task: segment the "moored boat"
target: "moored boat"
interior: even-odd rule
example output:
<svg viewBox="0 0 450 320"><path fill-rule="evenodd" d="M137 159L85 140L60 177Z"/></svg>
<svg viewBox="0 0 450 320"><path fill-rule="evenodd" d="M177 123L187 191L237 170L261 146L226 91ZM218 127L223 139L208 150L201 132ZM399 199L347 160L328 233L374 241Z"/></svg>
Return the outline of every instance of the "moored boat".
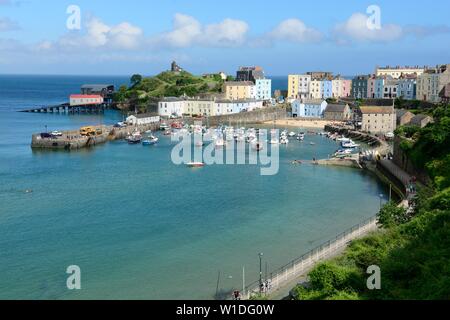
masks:
<svg viewBox="0 0 450 320"><path fill-rule="evenodd" d="M206 165L202 162L190 162L186 163L186 166L192 168L198 168L203 167Z"/></svg>
<svg viewBox="0 0 450 320"><path fill-rule="evenodd" d="M156 143L160 140L157 137L151 136L149 138L144 140L143 142L142 140L142 144L145 146L148 146L158 144Z"/></svg>

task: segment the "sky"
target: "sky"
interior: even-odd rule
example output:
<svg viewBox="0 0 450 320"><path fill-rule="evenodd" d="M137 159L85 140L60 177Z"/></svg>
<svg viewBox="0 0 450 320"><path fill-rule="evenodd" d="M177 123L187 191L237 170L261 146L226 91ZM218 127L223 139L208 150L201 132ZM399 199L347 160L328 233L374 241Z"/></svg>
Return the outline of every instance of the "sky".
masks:
<svg viewBox="0 0 450 320"><path fill-rule="evenodd" d="M183 68L195 74L210 73L222 71L232 75L239 66L258 65L263 67L267 75L283 75L319 70L345 75L365 74L372 73L377 65L433 65L450 63L450 0L421 1L403 0L349 0L341 1L323 0L319 1L287 0L229 0L225 1L203 0L69 0L0 0L0 74L65 74L98 75L129 75L135 73L151 75L168 69L172 60L176 60Z"/></svg>

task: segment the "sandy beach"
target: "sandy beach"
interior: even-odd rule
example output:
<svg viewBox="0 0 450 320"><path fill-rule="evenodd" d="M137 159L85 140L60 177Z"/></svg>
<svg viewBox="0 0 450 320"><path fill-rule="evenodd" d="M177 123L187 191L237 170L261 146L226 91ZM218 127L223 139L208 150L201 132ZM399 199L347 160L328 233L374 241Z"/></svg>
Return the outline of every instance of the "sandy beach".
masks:
<svg viewBox="0 0 450 320"><path fill-rule="evenodd" d="M276 122L277 126L295 127L300 128L309 128L320 129L324 129L326 125L334 123L333 121L322 120L312 119L314 120L304 119L288 119L284 120L277 120ZM264 123L267 124L273 124L273 121L268 121Z"/></svg>

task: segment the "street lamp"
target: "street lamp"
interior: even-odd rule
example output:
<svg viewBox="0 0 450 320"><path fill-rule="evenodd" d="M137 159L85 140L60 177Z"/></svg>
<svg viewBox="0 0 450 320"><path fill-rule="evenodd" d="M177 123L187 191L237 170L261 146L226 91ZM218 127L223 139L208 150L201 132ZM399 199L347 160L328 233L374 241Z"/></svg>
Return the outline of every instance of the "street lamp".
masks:
<svg viewBox="0 0 450 320"><path fill-rule="evenodd" d="M259 282L260 288L260 292L262 292L262 283L263 285L262 278L262 261L263 253L259 253L260 267L260 277Z"/></svg>

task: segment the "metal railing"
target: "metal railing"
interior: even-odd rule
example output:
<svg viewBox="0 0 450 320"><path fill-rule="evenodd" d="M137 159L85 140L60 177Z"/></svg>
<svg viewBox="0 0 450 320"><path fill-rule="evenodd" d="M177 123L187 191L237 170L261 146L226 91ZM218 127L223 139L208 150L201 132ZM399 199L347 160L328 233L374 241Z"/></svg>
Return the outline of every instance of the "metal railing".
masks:
<svg viewBox="0 0 450 320"><path fill-rule="evenodd" d="M365 235L369 232L377 229L377 216L374 216L348 229L334 238L313 249L283 266L273 271L268 275L268 279L263 280L264 283L269 283L269 286L262 291L260 285L260 280L255 281L246 286L243 295L246 299L250 299L254 295L264 294L266 295L276 291L284 285L294 280L299 276L305 274L305 272L309 270L318 262L327 258L329 258L339 253L340 249L344 248L352 241Z"/></svg>

